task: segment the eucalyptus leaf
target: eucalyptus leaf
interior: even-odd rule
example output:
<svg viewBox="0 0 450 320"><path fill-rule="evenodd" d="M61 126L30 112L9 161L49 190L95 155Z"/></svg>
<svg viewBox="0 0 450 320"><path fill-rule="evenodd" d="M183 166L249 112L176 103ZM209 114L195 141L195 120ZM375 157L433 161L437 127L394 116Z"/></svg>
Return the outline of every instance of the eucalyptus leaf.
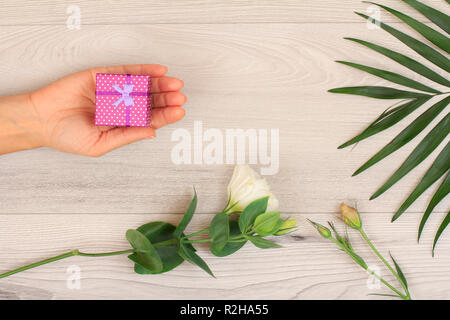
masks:
<svg viewBox="0 0 450 320"><path fill-rule="evenodd" d="M276 232L283 222L284 221L280 219L280 212L267 212L258 216L255 220L254 227L254 231L259 234L259 235L264 236L270 235Z"/></svg>
<svg viewBox="0 0 450 320"><path fill-rule="evenodd" d="M373 43L358 39L347 37L343 39L351 41L356 42L369 48L395 61L409 69L435 82L445 86L450 87L450 81L431 69L419 62L405 55L395 51L386 48Z"/></svg>
<svg viewBox="0 0 450 320"><path fill-rule="evenodd" d="M216 256L220 257L224 257L232 254L236 252L244 246L247 241L248 240L242 240L244 241L236 242L228 242L221 251L217 252L214 247L210 248L212 253ZM230 232L229 237L235 237L241 235L242 235L237 221L230 220L229 222Z"/></svg>
<svg viewBox="0 0 450 320"><path fill-rule="evenodd" d="M431 152L445 139L449 132L450 128L450 112L441 120L419 144L408 157L394 174L389 178L387 182L374 193L370 199L371 200L376 198L387 190L409 172L425 159L426 159Z"/></svg>
<svg viewBox="0 0 450 320"><path fill-rule="evenodd" d="M440 48L450 54L450 39L432 28L421 22L411 17L396 10L377 3L367 1L366 3L374 4L382 8L398 18L407 24L416 31L418 32L428 40Z"/></svg>
<svg viewBox="0 0 450 320"><path fill-rule="evenodd" d="M398 84L414 89L426 92L433 93L441 93L440 91L432 88L421 83L406 77L397 73L392 72L385 70L375 68L355 63L343 61L335 61L338 63L346 65L360 70L397 84Z"/></svg>
<svg viewBox="0 0 450 320"><path fill-rule="evenodd" d="M135 272L141 274L145 274L164 273L169 271L181 264L184 260L178 253L178 246L177 242L180 241L174 237L175 226L165 222L152 222L140 226L137 230L143 234L154 246L162 262L163 266L162 270L158 272L154 272L143 267L138 264L135 264ZM158 243L169 242L173 240L172 242L164 245L158 245Z"/></svg>
<svg viewBox="0 0 450 320"><path fill-rule="evenodd" d="M196 209L197 203L197 194L195 188L194 191L194 196L187 210L182 219L176 228L175 232L174 230L174 235L176 238L180 238L182 234L188 225L191 220Z"/></svg>
<svg viewBox="0 0 450 320"><path fill-rule="evenodd" d="M244 233L248 232L251 228L257 216L265 212L267 208L269 197L263 197L252 202L244 209L239 218L239 224L240 230Z"/></svg>
<svg viewBox="0 0 450 320"><path fill-rule="evenodd" d="M450 72L450 60L438 51L424 43L396 29L384 23L366 15L361 13L356 12L356 14L379 26L386 31L395 37L409 47L415 51L420 55L434 64L445 71Z"/></svg>
<svg viewBox="0 0 450 320"><path fill-rule="evenodd" d="M138 231L133 229L129 229L126 233L126 237L129 242L136 252L150 252L154 249L153 248L150 242L142 233Z"/></svg>
<svg viewBox="0 0 450 320"><path fill-rule="evenodd" d="M450 17L444 13L415 0L403 0L403 1L414 8L438 26L449 34L450 34Z"/></svg>
<svg viewBox="0 0 450 320"><path fill-rule="evenodd" d="M163 269L163 264L160 257L158 253L147 238L140 232L136 230L131 229L126 232L126 237L132 246L136 251L132 254L127 257L137 264L153 273L160 273Z"/></svg>
<svg viewBox="0 0 450 320"><path fill-rule="evenodd" d="M182 241L179 242L178 252L181 257L193 264L198 266L212 276L215 277L209 267L206 263L201 257L196 254L195 250L193 250L191 246L188 245Z"/></svg>
<svg viewBox="0 0 450 320"><path fill-rule="evenodd" d="M379 99L397 99L418 98L429 97L429 95L422 93L400 90L394 88L378 86L360 86L356 87L349 87L335 88L328 91L332 93L347 94L364 96Z"/></svg>
<svg viewBox="0 0 450 320"><path fill-rule="evenodd" d="M426 190L435 182L446 173L447 173L450 168L450 141L446 146L441 152L414 190L397 211L392 219L394 221L399 218L410 205Z"/></svg>
<svg viewBox="0 0 450 320"><path fill-rule="evenodd" d="M210 247L211 251L217 252L217 253L221 251L226 245L228 241L229 237L230 230L229 223L229 216L223 212L216 215L211 222L209 230L209 234L211 239Z"/></svg>
<svg viewBox="0 0 450 320"><path fill-rule="evenodd" d="M450 96L433 105L418 117L402 131L390 142L364 164L352 175L355 176L366 170L386 157L399 149L409 142L419 134L427 126L446 108L450 101ZM446 127L440 126L435 133L445 133Z"/></svg>
<svg viewBox="0 0 450 320"><path fill-rule="evenodd" d="M419 242L424 227L427 221L433 210L436 206L439 203L449 194L450 190L450 173L447 173L446 177L438 189L429 203L429 204L424 214L420 223L418 234L418 240Z"/></svg>
<svg viewBox="0 0 450 320"><path fill-rule="evenodd" d="M264 249L273 248L281 248L282 246L274 242L263 238L258 237L248 236L249 239L256 247Z"/></svg>

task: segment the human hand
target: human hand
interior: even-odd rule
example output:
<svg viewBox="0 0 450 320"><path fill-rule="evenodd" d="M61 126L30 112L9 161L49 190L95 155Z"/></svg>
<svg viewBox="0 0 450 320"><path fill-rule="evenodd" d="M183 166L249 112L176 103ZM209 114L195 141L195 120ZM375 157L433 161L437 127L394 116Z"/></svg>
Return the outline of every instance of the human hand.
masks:
<svg viewBox="0 0 450 320"><path fill-rule="evenodd" d="M99 156L119 147L143 139L150 139L156 136L155 130L182 119L185 113L184 109L180 108L186 101L186 97L179 91L183 86L183 82L179 79L165 76L168 68L158 65L150 65L135 65L93 68L67 76L43 88L29 94L30 111L35 119L32 132L34 136L33 141L39 146L47 146L65 152L91 156ZM139 74L152 76L152 115L150 127L146 128L138 127L98 127L94 125L95 109L95 81L96 73Z"/></svg>

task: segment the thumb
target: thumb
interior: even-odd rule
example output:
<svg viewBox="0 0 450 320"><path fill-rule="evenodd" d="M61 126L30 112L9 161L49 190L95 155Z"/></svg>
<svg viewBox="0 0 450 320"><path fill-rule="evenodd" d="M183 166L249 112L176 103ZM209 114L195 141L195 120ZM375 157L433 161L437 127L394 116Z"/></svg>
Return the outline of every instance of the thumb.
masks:
<svg viewBox="0 0 450 320"><path fill-rule="evenodd" d="M119 128L115 128L107 131L103 131L100 138L96 144L93 149L93 156L99 156L125 145L141 140L154 138L157 135L154 129L150 127L121 127Z"/></svg>

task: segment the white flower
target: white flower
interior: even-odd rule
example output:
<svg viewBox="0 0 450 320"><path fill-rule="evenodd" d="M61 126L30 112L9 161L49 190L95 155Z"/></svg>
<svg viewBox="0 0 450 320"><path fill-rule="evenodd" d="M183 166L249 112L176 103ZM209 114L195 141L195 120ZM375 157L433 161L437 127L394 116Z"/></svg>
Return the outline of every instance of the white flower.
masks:
<svg viewBox="0 0 450 320"><path fill-rule="evenodd" d="M256 172L247 165L236 165L228 187L228 194L230 201L228 207L233 206L231 211L242 211L249 204L255 200L264 197L269 196L268 206L266 212L274 211L278 210L279 203L275 196L273 195L267 182L265 179L260 177Z"/></svg>

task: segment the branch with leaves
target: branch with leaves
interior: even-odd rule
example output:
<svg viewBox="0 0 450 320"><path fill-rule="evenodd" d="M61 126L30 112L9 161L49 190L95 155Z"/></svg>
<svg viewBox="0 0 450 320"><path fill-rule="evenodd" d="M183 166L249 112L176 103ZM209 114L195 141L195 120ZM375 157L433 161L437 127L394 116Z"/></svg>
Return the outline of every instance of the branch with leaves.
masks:
<svg viewBox="0 0 450 320"><path fill-rule="evenodd" d="M281 246L265 237L272 236L281 236L290 232L296 227L296 221L291 219L282 219L278 210L278 201L271 192L266 180L259 177L249 166L236 166L228 190L228 202L224 209L213 218L209 227L187 235L184 233L195 212L197 204L197 195L194 189L194 196L186 212L177 226L164 222L153 222L145 224L136 229L131 229L126 232L126 237L132 248L119 251L99 253L85 253L78 250L73 250L51 258L46 259L0 274L1 279L23 271L56 261L74 256L93 257L101 257L128 254L128 258L134 262L134 271L139 274L156 274L168 272L186 261L198 266L212 276L215 276L208 265L197 253L193 245L197 243L209 243L210 250L215 256L224 257L234 253L243 247L248 241L260 248L277 248ZM207 235L201 239L197 237Z"/></svg>
<svg viewBox="0 0 450 320"><path fill-rule="evenodd" d="M393 294L370 294L373 295L395 297L405 300L411 300L411 296L409 290L407 280L398 264L390 254L391 258L394 264L395 270L394 269L375 247L365 232L362 225L362 221L358 211L354 208L342 203L340 207L343 221L348 226L358 231L364 240L376 255L395 277L401 285L404 291L404 294L372 270L370 270L367 264L362 257L357 254L351 244L348 234L341 236L336 229L333 223L329 222L330 229L318 223L308 220L314 227L318 231L321 236L333 242L334 243L353 260L370 274L376 278L387 287L395 293Z"/></svg>
<svg viewBox="0 0 450 320"><path fill-rule="evenodd" d="M417 91L400 90L392 87L374 86L367 86L336 88L328 91L334 93L358 95L380 99L407 99L400 105L386 110L360 134L341 145L339 149L347 147L383 131L393 126L431 100L438 99L435 103L413 121L384 147L359 168L353 175L358 175L396 151L412 140L418 135L440 114L447 109L450 102L449 90L442 91L397 73L351 62L337 61L337 62L368 73L391 82ZM350 38L345 39L358 43L390 59L439 85L450 87L448 76L450 69L449 55L450 51L450 17L444 13L415 0L402 0L430 20L437 28L441 28L445 33L439 31L411 17L396 10L374 2L366 2L377 6L398 18L438 48L438 50L421 41L382 22L361 13L355 13L363 18L377 25L430 62L447 73L446 77L416 60L403 54L373 43L358 39ZM434 209L450 192L450 180L449 176L450 162L450 143L448 142L427 171L420 182L407 198L394 215L392 221L398 219L414 201L439 179L445 176L444 180L430 201L421 221L418 233L418 241L430 215ZM391 177L371 196L371 200L377 198L405 176L430 155L446 138L450 132L450 112L428 133ZM440 225L434 239L432 253L442 233L450 222L450 211Z"/></svg>

